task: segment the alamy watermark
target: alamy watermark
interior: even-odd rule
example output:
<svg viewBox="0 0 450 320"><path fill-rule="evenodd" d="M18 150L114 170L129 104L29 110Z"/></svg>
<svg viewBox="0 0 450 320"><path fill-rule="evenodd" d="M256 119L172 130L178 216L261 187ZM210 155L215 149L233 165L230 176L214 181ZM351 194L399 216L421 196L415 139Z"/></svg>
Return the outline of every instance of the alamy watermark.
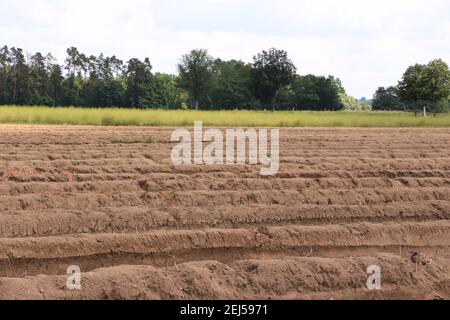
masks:
<svg viewBox="0 0 450 320"><path fill-rule="evenodd" d="M67 267L67 273L69 276L66 281L66 285L69 290L81 290L81 270L79 266L74 265Z"/></svg>
<svg viewBox="0 0 450 320"><path fill-rule="evenodd" d="M238 164L263 165L259 173L264 176L273 176L277 174L279 169L279 129L229 129L225 130L225 138L221 129L209 129L203 132L203 123L197 120L194 124L194 134L193 139L189 130L185 129L177 129L172 133L171 141L179 143L173 148L171 156L172 162L176 165L191 164L202 165L225 164L227 165ZM269 145L269 130L270 132L270 154L268 149ZM205 148L203 143L209 143ZM248 160L247 157L247 149L248 151Z"/></svg>
<svg viewBox="0 0 450 320"><path fill-rule="evenodd" d="M370 274L370 275L367 281L367 288L370 290L381 290L381 268L376 265L372 265L367 268L367 273Z"/></svg>

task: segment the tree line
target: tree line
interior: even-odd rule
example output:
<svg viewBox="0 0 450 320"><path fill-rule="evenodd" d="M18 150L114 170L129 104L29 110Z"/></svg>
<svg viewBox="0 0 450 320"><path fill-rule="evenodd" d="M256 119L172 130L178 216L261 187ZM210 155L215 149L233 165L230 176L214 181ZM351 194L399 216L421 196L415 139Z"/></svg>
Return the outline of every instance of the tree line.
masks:
<svg viewBox="0 0 450 320"><path fill-rule="evenodd" d="M157 107L175 107L181 104L181 95L175 84L176 77L165 74L153 74L149 59L130 59L126 64L115 56L107 57L102 54L98 57L85 55L73 47L68 49L64 67L59 65L50 53L44 56L39 52L26 57L22 49L5 47L0 49L0 104L5 105L87 106L98 107L114 106L123 107L143 107L150 105Z"/></svg>
<svg viewBox="0 0 450 320"><path fill-rule="evenodd" d="M298 75L297 70L285 51L272 48L256 55L252 64L236 60L226 61L210 56L207 50L193 50L181 58L177 66L178 71L177 75L154 72L150 60L134 58L125 62L116 57L86 55L74 47L67 49L67 55L63 66L59 64L51 53L45 55L38 53L27 55L22 49L3 46L0 50L0 105L31 105L64 106L107 107L113 106L128 108L197 109L209 110L216 109L255 109L340 110L344 108L361 108L357 101L347 96L340 80L332 76Z"/></svg>
<svg viewBox="0 0 450 320"><path fill-rule="evenodd" d="M0 50L0 105L28 105L145 108L221 110L237 109L306 110L362 110L371 108L367 103L362 103L347 94L340 80L334 76L298 75L296 67L289 58L286 51L271 48L255 55L251 64L236 59L227 61L210 56L207 50L194 50L182 56L177 66L178 75L154 72L149 58L141 59L133 58L125 62L116 57L86 55L74 47L69 48L63 65L59 64L51 53L44 55L40 53L26 54L22 49L3 46ZM397 86L378 88L372 102L374 110L403 110L417 112L426 106L433 113L448 110L450 90L450 74L448 66L444 61L437 59L426 65L417 64L408 68Z"/></svg>
<svg viewBox="0 0 450 320"><path fill-rule="evenodd" d="M450 91L450 71L448 66L442 59L436 59L425 65L421 64L416 64L408 68L403 75L397 86L383 87L379 87L373 97L372 106L374 110L389 110L412 111L416 113L420 112L424 109L434 113L449 111Z"/></svg>

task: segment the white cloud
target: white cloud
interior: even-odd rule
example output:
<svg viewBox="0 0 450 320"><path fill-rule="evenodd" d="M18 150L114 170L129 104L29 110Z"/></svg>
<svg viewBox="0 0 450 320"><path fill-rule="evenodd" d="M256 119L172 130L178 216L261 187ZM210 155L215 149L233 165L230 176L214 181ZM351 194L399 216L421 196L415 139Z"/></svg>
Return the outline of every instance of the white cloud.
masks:
<svg viewBox="0 0 450 320"><path fill-rule="evenodd" d="M149 56L156 71L175 72L175 65L182 54L194 48L208 48L212 55L227 59L234 58L251 61L253 54L272 46L287 50L301 73L332 74L341 77L350 95L371 97L377 86L395 84L407 66L415 62L425 63L437 57L450 61L450 4L444 0L369 0L365 1L349 0L258 1L216 0L194 0L189 2L172 0L151 1L141 0L33 0L0 2L0 25L1 45L18 46L30 51L52 51L63 62L66 47L75 46L87 54L115 54L124 59Z"/></svg>

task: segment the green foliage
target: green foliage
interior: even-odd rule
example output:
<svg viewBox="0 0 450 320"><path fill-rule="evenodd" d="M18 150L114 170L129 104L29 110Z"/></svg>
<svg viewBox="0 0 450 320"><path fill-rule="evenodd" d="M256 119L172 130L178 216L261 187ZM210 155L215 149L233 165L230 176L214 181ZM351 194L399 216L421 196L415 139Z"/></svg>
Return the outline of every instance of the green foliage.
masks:
<svg viewBox="0 0 450 320"><path fill-rule="evenodd" d="M225 61L209 56L207 50L194 50L183 56L178 66L179 75L154 73L149 59L131 59L125 63L116 57L86 55L74 47L68 49L64 65L59 65L51 54L34 53L26 56L22 49L3 46L0 50L0 105L26 105L71 106L102 108L114 107L145 109L189 109L188 104L196 110L200 105L205 110L267 109L292 110L370 110L370 106L347 95L340 80L332 76L296 75L296 68L285 51L272 48L255 56L253 65L235 60ZM401 110L421 112L424 107L430 112L435 113L448 111L450 91L450 74L448 65L438 58L425 65L416 64L407 69L398 87L378 88L373 101L373 110ZM105 116L101 122L107 124L117 122Z"/></svg>
<svg viewBox="0 0 450 320"><path fill-rule="evenodd" d="M252 95L251 88L251 65L243 62L234 60L228 61L224 61L217 59L214 63L214 71L212 85L209 94L209 109L224 109L247 108L254 108L257 103Z"/></svg>
<svg viewBox="0 0 450 320"><path fill-rule="evenodd" d="M450 71L448 66L442 59L438 59L432 61L426 65L417 64L409 67L405 72L398 86L398 90L401 101L407 104L409 110L420 111L424 106L434 113L445 110L445 102L448 98L450 94Z"/></svg>
<svg viewBox="0 0 450 320"><path fill-rule="evenodd" d="M404 110L405 108L404 104L401 101L398 95L398 88L391 86L387 88L381 87L380 86L377 90L373 98L372 104L373 110Z"/></svg>
<svg viewBox="0 0 450 320"><path fill-rule="evenodd" d="M182 93L180 89L177 85L177 78L176 76L160 73L156 73L153 79L153 86L152 90L154 94L152 106L153 108L166 109L176 109L180 107L183 103L182 99Z"/></svg>
<svg viewBox="0 0 450 320"><path fill-rule="evenodd" d="M148 58L146 58L143 62L138 59L134 58L128 62L128 66L126 71L127 81L126 99L131 107L144 108L151 107L151 103L153 98L152 81L153 74L151 73L152 67Z"/></svg>
<svg viewBox="0 0 450 320"><path fill-rule="evenodd" d="M211 85L211 80L213 76L213 58L209 56L207 50L199 49L201 50L193 50L188 54L184 55L178 65L179 77L179 86L189 92L192 98L194 108L198 111L201 98L205 98Z"/></svg>
<svg viewBox="0 0 450 320"><path fill-rule="evenodd" d="M148 58L143 61L135 58L130 60L125 64L115 56L105 57L102 53L99 57L87 56L74 47L68 49L64 68L57 64L51 54L44 56L40 53L33 54L26 60L21 49L11 48L6 47L0 49L0 105L14 104L25 105L69 106L104 107L113 106L143 108L178 108L182 103L181 99L182 93L176 86L176 76L161 74L152 75L152 67ZM108 122L108 118L103 121Z"/></svg>
<svg viewBox="0 0 450 320"><path fill-rule="evenodd" d="M438 101L435 106L436 110L437 113L441 113L448 112L450 111L450 103L449 99L445 99L445 98Z"/></svg>
<svg viewBox="0 0 450 320"><path fill-rule="evenodd" d="M280 93L280 97L279 98L282 109L311 110L341 110L343 105L340 99L340 93L344 91L339 80L331 76L327 77L311 75L299 76L295 76L292 85L283 89Z"/></svg>
<svg viewBox="0 0 450 320"><path fill-rule="evenodd" d="M305 76L297 76L294 81L291 87L294 95L295 101L295 107L305 109L315 108L321 104L321 98L319 94L318 85L319 81L319 77L312 75L307 75Z"/></svg>
<svg viewBox="0 0 450 320"><path fill-rule="evenodd" d="M189 110L189 106L184 102L182 102L178 109L183 110Z"/></svg>
<svg viewBox="0 0 450 320"><path fill-rule="evenodd" d="M278 95L282 88L291 84L296 73L296 68L293 63L288 57L286 51L285 51L272 48L267 51L263 51L254 57L254 60L252 72L252 78L253 88L257 98L261 99L264 102L270 102L273 111L275 111Z"/></svg>
<svg viewBox="0 0 450 320"><path fill-rule="evenodd" d="M340 93L339 96L344 110L351 111L369 111L371 108L369 104L359 102L356 98L349 96L348 95L344 93Z"/></svg>

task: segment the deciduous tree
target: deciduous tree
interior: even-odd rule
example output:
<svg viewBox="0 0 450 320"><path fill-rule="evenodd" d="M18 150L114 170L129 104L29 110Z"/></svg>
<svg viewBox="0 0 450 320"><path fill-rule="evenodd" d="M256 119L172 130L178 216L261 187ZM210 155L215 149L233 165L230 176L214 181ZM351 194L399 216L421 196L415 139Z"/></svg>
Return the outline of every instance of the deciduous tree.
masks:
<svg viewBox="0 0 450 320"><path fill-rule="evenodd" d="M387 88L379 87L374 95L372 103L373 110L403 110L404 106L400 99L398 95L398 90L395 86L391 86Z"/></svg>
<svg viewBox="0 0 450 320"><path fill-rule="evenodd" d="M198 110L200 101L208 92L211 86L211 82L213 74L212 67L213 69L213 58L209 55L207 50L199 49L201 50L193 50L188 54L184 55L178 65L179 77L179 86L189 92L195 109Z"/></svg>
<svg viewBox="0 0 450 320"><path fill-rule="evenodd" d="M277 103L277 98L280 91L283 87L291 84L296 73L296 68L291 60L289 59L286 51L285 51L272 48L267 51L263 51L254 57L254 60L252 74L252 80L253 86L256 96L264 101L269 102L273 111L275 111Z"/></svg>

